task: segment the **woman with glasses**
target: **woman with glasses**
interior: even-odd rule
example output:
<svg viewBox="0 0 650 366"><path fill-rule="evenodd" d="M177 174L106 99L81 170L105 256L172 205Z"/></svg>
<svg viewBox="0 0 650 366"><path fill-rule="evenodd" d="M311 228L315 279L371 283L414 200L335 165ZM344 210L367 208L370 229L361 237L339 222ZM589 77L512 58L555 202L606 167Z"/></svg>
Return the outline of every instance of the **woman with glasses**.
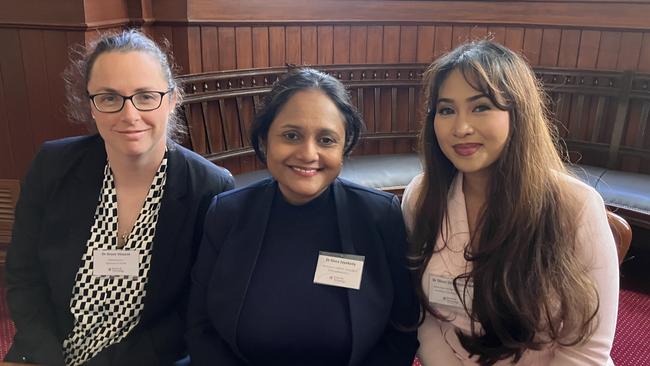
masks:
<svg viewBox="0 0 650 366"><path fill-rule="evenodd" d="M38 153L24 180L16 211L15 225L6 265L9 308L16 327L16 336L5 360L53 365L169 365L186 356L186 347L183 338L189 274L202 233L203 218L212 196L233 187L233 180L229 172L212 164L174 142L181 129L175 110L182 96L174 78L167 57L154 42L138 31L126 31L119 34L101 37L66 72L68 106L72 119L90 123L96 134L46 142Z"/></svg>

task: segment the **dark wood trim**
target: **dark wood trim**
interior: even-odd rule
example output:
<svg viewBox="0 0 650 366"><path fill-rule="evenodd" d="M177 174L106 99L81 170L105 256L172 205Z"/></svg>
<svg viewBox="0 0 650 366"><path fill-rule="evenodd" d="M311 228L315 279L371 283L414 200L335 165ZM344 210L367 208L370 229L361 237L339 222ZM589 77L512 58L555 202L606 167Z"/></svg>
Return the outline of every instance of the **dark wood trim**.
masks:
<svg viewBox="0 0 650 366"><path fill-rule="evenodd" d="M615 3L594 2L587 4L579 1L569 2L538 2L450 1L370 1L352 0L346 1L344 7L340 0L306 0L298 2L291 0L275 0L271 2L264 0L222 0L218 1L198 0L188 0L187 19L170 14L166 17L157 17L160 22L182 21L210 23L219 22L224 23L267 22L271 23L294 22L326 23L347 22L364 22L369 21L385 23L393 22L452 23L555 26L594 27L612 29L650 29L650 23L646 20L650 10L650 3L627 3L623 6Z"/></svg>

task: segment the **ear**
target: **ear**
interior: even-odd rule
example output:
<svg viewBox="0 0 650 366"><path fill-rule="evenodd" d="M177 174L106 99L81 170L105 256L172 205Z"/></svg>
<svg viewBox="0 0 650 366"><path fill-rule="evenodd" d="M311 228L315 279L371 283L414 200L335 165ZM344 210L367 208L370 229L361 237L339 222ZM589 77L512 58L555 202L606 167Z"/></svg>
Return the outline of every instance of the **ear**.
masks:
<svg viewBox="0 0 650 366"><path fill-rule="evenodd" d="M266 160L267 154L267 144L265 140L261 138L259 138L258 143L259 149L262 154L262 155L264 158L264 160Z"/></svg>
<svg viewBox="0 0 650 366"><path fill-rule="evenodd" d="M169 105L169 114L173 113L176 108L180 106L176 104L179 100L179 96L177 88L176 88L168 94L169 100L168 99Z"/></svg>

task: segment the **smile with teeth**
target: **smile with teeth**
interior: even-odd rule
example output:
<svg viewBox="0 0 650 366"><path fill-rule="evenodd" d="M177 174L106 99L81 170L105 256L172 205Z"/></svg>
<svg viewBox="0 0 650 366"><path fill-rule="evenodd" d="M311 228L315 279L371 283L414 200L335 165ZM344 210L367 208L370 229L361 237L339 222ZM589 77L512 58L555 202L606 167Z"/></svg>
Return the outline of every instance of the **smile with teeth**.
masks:
<svg viewBox="0 0 650 366"><path fill-rule="evenodd" d="M321 169L315 168L309 168L294 166L289 166L292 170L300 175L305 176L313 176L317 174Z"/></svg>

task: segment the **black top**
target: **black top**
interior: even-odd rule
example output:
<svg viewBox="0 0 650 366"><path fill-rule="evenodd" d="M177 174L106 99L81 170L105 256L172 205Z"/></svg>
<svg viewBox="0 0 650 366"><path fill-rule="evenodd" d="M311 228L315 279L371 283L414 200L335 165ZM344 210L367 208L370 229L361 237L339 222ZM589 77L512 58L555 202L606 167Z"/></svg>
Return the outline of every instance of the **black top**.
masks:
<svg viewBox="0 0 650 366"><path fill-rule="evenodd" d="M347 289L313 283L319 251L341 252L341 246L335 206L331 189L327 190L317 198L301 206L294 206L286 201L278 188L274 197L263 243L243 305L239 323L237 341L244 356L253 364L304 365L344 365L348 363L351 349L351 330Z"/></svg>

